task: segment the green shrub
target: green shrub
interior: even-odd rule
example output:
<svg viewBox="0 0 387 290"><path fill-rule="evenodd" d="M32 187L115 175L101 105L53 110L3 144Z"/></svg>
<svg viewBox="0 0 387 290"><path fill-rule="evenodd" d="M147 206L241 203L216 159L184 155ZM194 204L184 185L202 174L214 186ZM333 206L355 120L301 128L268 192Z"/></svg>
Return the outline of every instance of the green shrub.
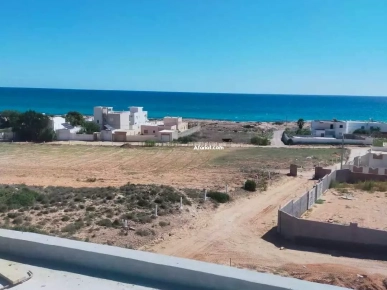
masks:
<svg viewBox="0 0 387 290"><path fill-rule="evenodd" d="M110 219L103 219L96 222L96 224L100 226L108 227L112 227L112 223Z"/></svg>
<svg viewBox="0 0 387 290"><path fill-rule="evenodd" d="M250 141L252 145L253 144L256 145L265 146L270 145L270 141L267 137L255 136L253 137L252 137Z"/></svg>
<svg viewBox="0 0 387 290"><path fill-rule="evenodd" d="M4 213L5 212L9 209L8 208L6 205L2 204L0 204L0 212Z"/></svg>
<svg viewBox="0 0 387 290"><path fill-rule="evenodd" d="M318 199L318 201L317 199L315 203L318 204L322 204L326 201L322 199Z"/></svg>
<svg viewBox="0 0 387 290"><path fill-rule="evenodd" d="M296 132L297 136L298 135L308 136L311 135L311 131L310 129L302 128L303 129L298 129Z"/></svg>
<svg viewBox="0 0 387 290"><path fill-rule="evenodd" d="M65 222L70 220L70 217L68 216L64 216L60 219Z"/></svg>
<svg viewBox="0 0 387 290"><path fill-rule="evenodd" d="M143 237L151 235L153 235L156 233L153 230L140 228L141 229L137 229L135 232L135 234Z"/></svg>
<svg viewBox="0 0 387 290"><path fill-rule="evenodd" d="M138 219L139 222L145 224L145 223L149 223L153 221L152 220L151 216L147 215L142 215L144 216L139 216Z"/></svg>
<svg viewBox="0 0 387 290"><path fill-rule="evenodd" d="M226 193L218 192L209 191L211 192L207 193L207 197L208 197L220 203L225 203L229 201L230 200L230 196Z"/></svg>
<svg viewBox="0 0 387 290"><path fill-rule="evenodd" d="M88 177L87 179L86 177L86 182L96 182L97 179L94 177L92 178Z"/></svg>
<svg viewBox="0 0 387 290"><path fill-rule="evenodd" d="M114 228L115 227L119 227L121 224L119 220L117 219L115 219L112 224Z"/></svg>
<svg viewBox="0 0 387 290"><path fill-rule="evenodd" d="M18 225L22 224L23 222L23 217L19 216L15 218L12 223Z"/></svg>
<svg viewBox="0 0 387 290"><path fill-rule="evenodd" d="M19 216L20 214L16 212L11 212L7 213L7 216L12 219L13 219Z"/></svg>
<svg viewBox="0 0 387 290"><path fill-rule="evenodd" d="M355 188L358 189L366 191L374 191L377 183L375 181L369 180L371 181L358 182L360 183L355 184Z"/></svg>
<svg viewBox="0 0 387 290"><path fill-rule="evenodd" d="M170 225L170 223L169 222L161 221L160 220L159 224L162 228L163 227Z"/></svg>
<svg viewBox="0 0 387 290"><path fill-rule="evenodd" d="M138 206L143 207L149 207L150 205L151 204L147 201L142 199L137 202Z"/></svg>
<svg viewBox="0 0 387 290"><path fill-rule="evenodd" d="M245 184L244 185L244 189L248 191L252 191L252 192L256 190L256 182L253 180L246 180Z"/></svg>
<svg viewBox="0 0 387 290"><path fill-rule="evenodd" d="M353 134L358 134L362 135L369 134L370 132L370 131L363 129L357 129L353 131Z"/></svg>
<svg viewBox="0 0 387 290"><path fill-rule="evenodd" d="M197 139L193 138L195 137L191 135L189 136L181 137L177 139L177 142L184 144L191 143L189 142L193 142Z"/></svg>
<svg viewBox="0 0 387 290"><path fill-rule="evenodd" d="M33 206L35 202L37 197L40 196L38 193L27 188L23 188L18 191L12 192L12 193L5 196L6 201L5 202L8 207L13 208L18 208L22 207Z"/></svg>
<svg viewBox="0 0 387 290"><path fill-rule="evenodd" d="M243 125L243 128L250 129L254 128L254 126L249 124L245 125Z"/></svg>
<svg viewBox="0 0 387 290"><path fill-rule="evenodd" d="M81 229L84 225L85 224L81 221L82 222L77 222L70 224L67 225L61 229L62 232L66 232L72 234L74 234L77 230Z"/></svg>
<svg viewBox="0 0 387 290"><path fill-rule="evenodd" d="M46 234L47 236L47 232L38 228L39 227L34 226L30 226L16 225L18 226L10 227L9 229L17 231L25 232L29 232L41 234Z"/></svg>
<svg viewBox="0 0 387 290"><path fill-rule="evenodd" d="M147 140L143 143L145 143L144 146L147 147L154 147L155 145L155 141L151 140Z"/></svg>

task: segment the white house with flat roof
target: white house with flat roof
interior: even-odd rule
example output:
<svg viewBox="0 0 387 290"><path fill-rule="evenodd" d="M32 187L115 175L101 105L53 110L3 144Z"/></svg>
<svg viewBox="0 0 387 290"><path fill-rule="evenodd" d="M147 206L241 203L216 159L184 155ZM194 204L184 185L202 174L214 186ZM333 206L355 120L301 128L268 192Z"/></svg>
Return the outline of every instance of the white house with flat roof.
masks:
<svg viewBox="0 0 387 290"><path fill-rule="evenodd" d="M112 107L106 107L98 106L94 108L94 122L100 126L101 130L104 129L115 130L113 129L128 130L134 130L140 132L141 125L148 122L148 111L143 111L143 107L129 107L129 111L114 111Z"/></svg>
<svg viewBox="0 0 387 290"><path fill-rule="evenodd" d="M387 132L387 123L383 122L367 121L350 121L328 120L316 120L311 122L311 130L312 136L319 137L327 137L342 138L343 134L352 134L356 130L365 130L366 132L370 132L374 130L378 130L378 127L380 132Z"/></svg>

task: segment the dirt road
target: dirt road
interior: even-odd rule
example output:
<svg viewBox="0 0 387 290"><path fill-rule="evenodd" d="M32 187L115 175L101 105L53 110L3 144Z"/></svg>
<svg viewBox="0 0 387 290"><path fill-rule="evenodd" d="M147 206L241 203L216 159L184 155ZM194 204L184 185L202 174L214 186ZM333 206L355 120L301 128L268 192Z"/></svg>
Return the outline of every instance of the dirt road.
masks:
<svg viewBox="0 0 387 290"><path fill-rule="evenodd" d="M343 267L356 265L360 271L387 275L387 262L354 259L304 251L299 251L287 249L283 250L262 238L266 234L276 225L278 207L293 198L301 194L315 182L301 178L284 177L276 184L271 186L267 192L254 194L250 197L242 198L224 206L219 207L216 213L202 215L195 217L191 223L173 233L152 246L144 247L143 250L181 257L229 265L231 260L231 265L263 271L274 271L290 263L302 265L319 263L335 264Z"/></svg>
<svg viewBox="0 0 387 290"><path fill-rule="evenodd" d="M285 130L277 130L273 132L273 136L271 140L271 144L270 147L286 147L286 146L282 141L282 135L284 131Z"/></svg>

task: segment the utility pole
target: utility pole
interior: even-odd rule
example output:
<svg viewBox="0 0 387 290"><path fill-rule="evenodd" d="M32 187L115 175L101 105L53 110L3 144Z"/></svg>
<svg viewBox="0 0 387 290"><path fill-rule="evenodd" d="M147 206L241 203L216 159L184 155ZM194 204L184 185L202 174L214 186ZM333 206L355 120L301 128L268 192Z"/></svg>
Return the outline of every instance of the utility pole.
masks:
<svg viewBox="0 0 387 290"><path fill-rule="evenodd" d="M341 155L341 164L340 169L343 169L343 163L344 149L344 133L342 136L342 140Z"/></svg>

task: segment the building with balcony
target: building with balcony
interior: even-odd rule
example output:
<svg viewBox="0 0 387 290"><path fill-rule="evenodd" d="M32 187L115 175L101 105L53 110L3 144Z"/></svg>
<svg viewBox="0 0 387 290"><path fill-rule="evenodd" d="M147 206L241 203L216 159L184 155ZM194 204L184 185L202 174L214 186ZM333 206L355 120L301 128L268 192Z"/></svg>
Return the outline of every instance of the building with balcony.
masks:
<svg viewBox="0 0 387 290"><path fill-rule="evenodd" d="M387 133L387 123L383 122L367 121L355 121L321 120L316 120L311 122L311 132L312 136L319 137L325 137L342 138L344 134L353 134L356 130L360 130L366 134L372 133L374 131L378 131L382 133Z"/></svg>

